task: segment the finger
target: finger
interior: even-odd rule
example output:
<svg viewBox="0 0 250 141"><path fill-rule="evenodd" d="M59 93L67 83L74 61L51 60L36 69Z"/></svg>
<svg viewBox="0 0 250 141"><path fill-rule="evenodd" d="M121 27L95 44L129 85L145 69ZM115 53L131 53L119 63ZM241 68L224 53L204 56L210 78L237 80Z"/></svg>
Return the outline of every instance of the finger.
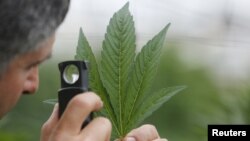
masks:
<svg viewBox="0 0 250 141"><path fill-rule="evenodd" d="M91 92L87 92L87 93L77 95L70 101L63 114L58 124L58 128L57 130L65 132L68 134L74 135L79 134L82 124L86 118L90 113L90 112L99 110L102 106L103 105L101 99L95 94Z"/></svg>
<svg viewBox="0 0 250 141"><path fill-rule="evenodd" d="M129 133L128 134L125 138L124 140L127 141L132 140L133 137L136 141L145 141L158 139L160 138L158 133L156 129L153 125L144 125L138 128L133 130Z"/></svg>
<svg viewBox="0 0 250 141"><path fill-rule="evenodd" d="M100 117L98 118L96 118L85 127L81 132L80 138L91 141L110 141L110 139L112 128L111 122L108 119Z"/></svg>
<svg viewBox="0 0 250 141"><path fill-rule="evenodd" d="M43 124L41 132L42 132L41 135L41 141L47 141L53 129L56 125L58 121L58 113L59 109L58 102L54 107L53 111L51 115L47 121Z"/></svg>

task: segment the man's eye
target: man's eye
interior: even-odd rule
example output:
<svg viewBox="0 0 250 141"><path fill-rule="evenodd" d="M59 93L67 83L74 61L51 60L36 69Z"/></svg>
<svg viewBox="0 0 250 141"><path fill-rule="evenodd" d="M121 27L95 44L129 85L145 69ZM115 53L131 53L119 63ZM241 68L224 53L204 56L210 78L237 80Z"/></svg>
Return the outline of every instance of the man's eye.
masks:
<svg viewBox="0 0 250 141"><path fill-rule="evenodd" d="M26 67L25 70L29 71L30 70L34 68L34 67L38 67L39 63L34 63L36 64L32 64Z"/></svg>

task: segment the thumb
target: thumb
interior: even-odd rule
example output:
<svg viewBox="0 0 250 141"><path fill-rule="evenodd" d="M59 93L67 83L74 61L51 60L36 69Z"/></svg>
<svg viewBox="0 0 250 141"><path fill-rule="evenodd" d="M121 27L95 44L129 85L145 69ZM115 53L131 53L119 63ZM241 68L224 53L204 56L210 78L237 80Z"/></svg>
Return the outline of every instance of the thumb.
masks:
<svg viewBox="0 0 250 141"><path fill-rule="evenodd" d="M58 118L59 114L58 116L59 112L58 114L59 108L58 104L59 103L55 104L53 111L51 115L47 121L43 124L41 131L41 141L48 141L49 137L56 125L59 120Z"/></svg>

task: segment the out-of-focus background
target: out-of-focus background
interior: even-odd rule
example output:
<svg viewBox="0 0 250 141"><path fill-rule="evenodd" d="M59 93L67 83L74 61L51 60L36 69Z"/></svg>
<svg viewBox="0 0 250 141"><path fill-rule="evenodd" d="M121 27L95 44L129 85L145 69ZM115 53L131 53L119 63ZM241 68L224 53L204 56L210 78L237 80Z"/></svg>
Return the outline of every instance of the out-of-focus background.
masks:
<svg viewBox="0 0 250 141"><path fill-rule="evenodd" d="M250 41L250 14L249 12L250 2L243 0L188 0L184 1L178 0L130 0L130 10L134 18L137 37L137 47L139 51L142 46L157 33L168 23L171 22L171 26L167 34L164 52L161 62L156 80L152 88L153 91L166 86L186 85L187 89L175 96L166 103L149 118L144 122L153 124L157 127L161 136L166 138L170 141L203 141L207 140L207 124L250 124ZM125 4L128 0L72 0L68 14L64 22L58 30L52 59L40 66L40 90L33 96L24 96L13 111L0 121L0 140L9 141L32 141L39 140L40 128L49 116L53 106L42 102L47 99L57 98L57 91L59 88L59 72L57 66L59 62L74 58L78 36L79 29L82 28L96 54L100 53L102 43L109 20L115 12Z"/></svg>

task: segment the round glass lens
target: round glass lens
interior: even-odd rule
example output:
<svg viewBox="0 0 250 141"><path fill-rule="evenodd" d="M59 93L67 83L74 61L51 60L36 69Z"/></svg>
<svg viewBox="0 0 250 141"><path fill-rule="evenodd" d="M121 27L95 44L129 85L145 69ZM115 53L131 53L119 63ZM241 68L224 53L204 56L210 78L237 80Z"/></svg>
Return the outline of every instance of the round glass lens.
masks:
<svg viewBox="0 0 250 141"><path fill-rule="evenodd" d="M69 84L74 84L79 78L79 72L78 68L74 65L67 65L69 66L65 67L63 74L63 79Z"/></svg>

